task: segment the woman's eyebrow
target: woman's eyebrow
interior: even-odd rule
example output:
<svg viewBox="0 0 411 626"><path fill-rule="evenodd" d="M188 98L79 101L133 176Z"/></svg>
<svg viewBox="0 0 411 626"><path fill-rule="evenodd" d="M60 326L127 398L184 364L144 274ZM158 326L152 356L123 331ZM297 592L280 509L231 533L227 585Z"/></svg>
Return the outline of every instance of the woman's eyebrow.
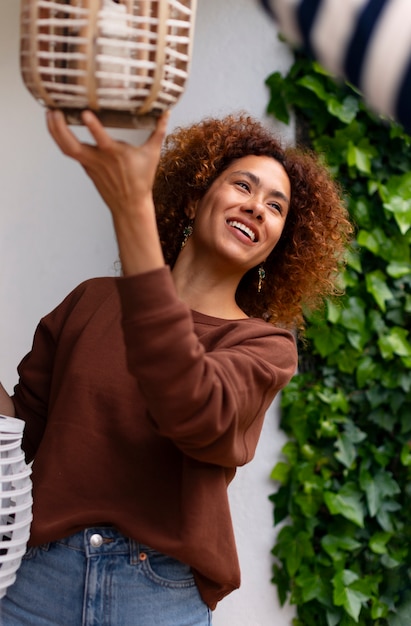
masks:
<svg viewBox="0 0 411 626"><path fill-rule="evenodd" d="M261 182L259 177L252 172L243 170L241 170L232 172L233 175L241 175L249 178L255 185L259 185ZM290 199L282 192L274 189L269 192L269 194L276 198L281 199L288 205L290 204Z"/></svg>

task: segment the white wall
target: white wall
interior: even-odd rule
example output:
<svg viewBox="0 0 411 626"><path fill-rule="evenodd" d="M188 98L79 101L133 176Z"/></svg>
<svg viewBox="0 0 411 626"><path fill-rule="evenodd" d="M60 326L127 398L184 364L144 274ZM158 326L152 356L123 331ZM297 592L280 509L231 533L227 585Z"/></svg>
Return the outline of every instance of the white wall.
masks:
<svg viewBox="0 0 411 626"><path fill-rule="evenodd" d="M62 156L47 135L43 110L25 89L20 78L18 53L19 39L19 0L0 0L0 79L1 83L0 122L2 149L0 153L0 300L1 306L0 333L0 378L10 392L16 380L15 366L30 346L34 328L39 318L50 310L80 281L91 276L112 274L117 254L108 212L78 165ZM206 115L218 115L241 109L263 119L268 96L263 80L275 69L285 70L291 61L288 50L278 41L274 27L252 0L199 0L191 75L187 91L171 115L170 127L195 121ZM243 578L242 588L223 601L215 613L214 626L289 626L294 612L288 607L279 609L275 587L270 584L271 568L270 550L274 542L271 505L267 499L273 488L268 477L284 440L277 428L277 412L274 407L268 415L256 458L250 465L240 470L230 492ZM112 131L115 135L130 141L142 140L141 132ZM286 129L278 127L287 139Z"/></svg>

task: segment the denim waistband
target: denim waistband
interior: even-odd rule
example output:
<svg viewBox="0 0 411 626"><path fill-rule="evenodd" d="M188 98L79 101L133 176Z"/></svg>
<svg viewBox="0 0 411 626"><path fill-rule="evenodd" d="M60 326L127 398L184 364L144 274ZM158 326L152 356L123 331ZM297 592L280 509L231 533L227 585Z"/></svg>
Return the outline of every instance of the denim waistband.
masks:
<svg viewBox="0 0 411 626"><path fill-rule="evenodd" d="M98 526L87 528L72 535L58 540L55 543L66 546L72 549L84 552L86 557L109 555L130 555L130 562L135 563L145 558L145 556L156 551L149 547L125 536L112 526Z"/></svg>
<svg viewBox="0 0 411 626"><path fill-rule="evenodd" d="M67 626L129 626L133 625L156 626L187 626L195 624L199 626L211 626L211 612L202 599L189 566L124 536L121 532L110 526L99 525L87 528L68 537L29 549L23 560L15 583L9 587L6 597L2 598L0 623L8 626L26 624L41 626L45 624L63 624Z"/></svg>

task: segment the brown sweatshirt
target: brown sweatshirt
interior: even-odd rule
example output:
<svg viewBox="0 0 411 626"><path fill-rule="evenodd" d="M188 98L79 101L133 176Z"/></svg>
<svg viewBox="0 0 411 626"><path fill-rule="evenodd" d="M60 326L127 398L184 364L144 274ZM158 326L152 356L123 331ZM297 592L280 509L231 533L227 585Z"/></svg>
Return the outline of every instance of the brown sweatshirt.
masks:
<svg viewBox="0 0 411 626"><path fill-rule="evenodd" d="M277 392L288 383L296 368L296 346L291 334L259 319L222 320L189 310L177 297L168 266L139 276L119 278L97 278L82 283L52 312L41 320L36 332L32 349L19 366L20 379L13 398L17 416L26 421L24 446L28 460L34 458L33 475L34 507L30 546L53 541L93 525L110 523L133 539L191 565L203 600L213 609L219 600L239 586L240 576L226 489L238 466L252 460L265 413Z"/></svg>

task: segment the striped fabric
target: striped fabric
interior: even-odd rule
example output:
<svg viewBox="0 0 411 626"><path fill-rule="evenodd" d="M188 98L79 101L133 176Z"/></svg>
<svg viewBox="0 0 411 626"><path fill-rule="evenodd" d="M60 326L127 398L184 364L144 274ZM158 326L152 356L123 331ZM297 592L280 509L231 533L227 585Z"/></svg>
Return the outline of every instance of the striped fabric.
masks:
<svg viewBox="0 0 411 626"><path fill-rule="evenodd" d="M382 115L394 118L402 124L407 132L411 134L411 0L259 0L265 9L277 20L280 30L293 45L302 46L327 69L336 76L345 78L360 89L369 105Z"/></svg>

